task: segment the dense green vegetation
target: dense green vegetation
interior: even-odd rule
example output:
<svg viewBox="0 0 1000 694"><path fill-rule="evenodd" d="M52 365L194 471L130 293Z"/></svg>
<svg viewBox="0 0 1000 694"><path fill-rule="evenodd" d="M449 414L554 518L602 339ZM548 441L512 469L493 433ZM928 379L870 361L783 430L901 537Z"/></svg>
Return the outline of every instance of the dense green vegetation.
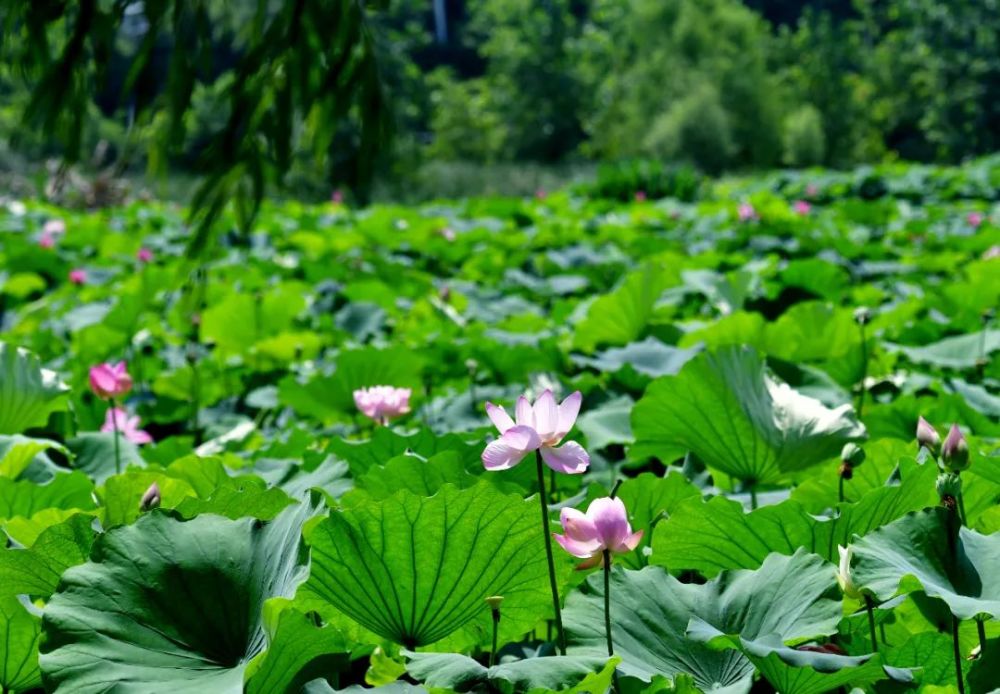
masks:
<svg viewBox="0 0 1000 694"><path fill-rule="evenodd" d="M7 692L329 692L333 691L666 692L990 692L1000 680L1000 337L994 313L1000 302L1000 160L988 157L955 169L895 164L840 173L821 169L718 181L651 165L606 169L594 184L527 198L470 198L411 207L264 202L255 234L222 233L197 262L186 257L185 209L151 202L84 213L9 199L0 208L0 595L0 690Z"/></svg>

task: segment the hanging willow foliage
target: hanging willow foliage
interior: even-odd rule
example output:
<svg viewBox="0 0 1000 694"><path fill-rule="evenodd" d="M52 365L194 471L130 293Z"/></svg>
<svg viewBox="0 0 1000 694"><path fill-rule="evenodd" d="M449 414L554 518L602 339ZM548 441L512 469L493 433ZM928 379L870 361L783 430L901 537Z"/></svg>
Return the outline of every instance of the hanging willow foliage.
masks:
<svg viewBox="0 0 1000 694"><path fill-rule="evenodd" d="M62 144L67 163L79 160L86 118L94 112L94 96L107 86L110 61L126 61L128 66L118 99L121 106L128 100L132 122L142 124L152 136L143 139L151 169L162 172L169 157L180 152L185 143L185 121L197 86L210 86L223 95L228 111L222 125L213 129L200 152L197 167L203 176L192 199L189 256L200 256L208 247L223 212L231 203L238 224L245 230L252 224L268 185L280 185L296 151L307 151L325 164L331 181L347 183L364 200L371 182L376 154L390 136L390 125L364 3L359 0L309 0L228 2L224 0L8 0L0 10L0 57L28 80L32 95L24 114L25 125L39 128ZM226 66L213 65L221 27L235 31L235 55L226 57ZM158 49L166 42L170 45L166 67L157 64Z"/></svg>

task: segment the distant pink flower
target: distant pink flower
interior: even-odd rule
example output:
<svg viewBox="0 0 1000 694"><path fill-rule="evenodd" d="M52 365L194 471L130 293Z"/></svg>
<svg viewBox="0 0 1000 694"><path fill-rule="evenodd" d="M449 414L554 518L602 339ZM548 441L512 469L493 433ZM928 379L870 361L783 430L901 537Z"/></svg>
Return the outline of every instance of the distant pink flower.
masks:
<svg viewBox="0 0 1000 694"><path fill-rule="evenodd" d="M968 224L977 229L983 222L985 217L981 212L973 211L968 213L966 217Z"/></svg>
<svg viewBox="0 0 1000 694"><path fill-rule="evenodd" d="M106 414L105 421L100 430L103 433L114 433L116 428L123 438L135 444L140 445L151 443L153 439L149 433L140 429L140 419L137 415L129 416L127 412L120 408L109 408Z"/></svg>
<svg viewBox="0 0 1000 694"><path fill-rule="evenodd" d="M993 245L983 253L982 260L989 260L997 258L1000 258L1000 245Z"/></svg>
<svg viewBox="0 0 1000 694"><path fill-rule="evenodd" d="M344 200L344 194L339 188L333 191L331 198L331 201L336 204L341 204Z"/></svg>
<svg viewBox="0 0 1000 694"><path fill-rule="evenodd" d="M104 363L91 367L89 374L89 380L92 391L101 399L118 398L127 394L132 389L133 381L127 370L127 364L123 361L114 364Z"/></svg>
<svg viewBox="0 0 1000 694"><path fill-rule="evenodd" d="M87 279L87 275L85 270L77 268L70 271L68 278L71 283L78 285L82 285L86 283Z"/></svg>
<svg viewBox="0 0 1000 694"><path fill-rule="evenodd" d="M535 198L538 200L544 200L547 196L547 192L541 187L535 190Z"/></svg>
<svg viewBox="0 0 1000 694"><path fill-rule="evenodd" d="M449 227L444 227L439 230L439 234L447 241L451 242L455 240L457 236L454 230Z"/></svg>
<svg viewBox="0 0 1000 694"><path fill-rule="evenodd" d="M647 195L644 190L640 190L635 193L635 202L643 202L647 200Z"/></svg>
<svg viewBox="0 0 1000 694"><path fill-rule="evenodd" d="M576 422L582 400L580 391L574 392L557 405L551 390L545 390L532 406L525 396L518 398L515 411L516 423L503 408L487 401L486 408L487 414L502 436L488 444L481 457L485 468L492 471L504 470L515 467L526 455L539 449L544 463L557 472L576 474L585 472L590 462L589 456L580 444L571 441L557 447Z"/></svg>
<svg viewBox="0 0 1000 694"><path fill-rule="evenodd" d="M755 209L750 203L744 202L738 206L738 217L741 222L747 222L755 220L759 217Z"/></svg>
<svg viewBox="0 0 1000 694"><path fill-rule="evenodd" d="M60 219L55 218L53 219L49 219L43 226L42 231L43 235L56 236L64 234L66 231L66 226L64 221Z"/></svg>
<svg viewBox="0 0 1000 694"><path fill-rule="evenodd" d="M806 197L814 198L818 193L818 188L815 184L809 183L806 188Z"/></svg>
<svg viewBox="0 0 1000 694"><path fill-rule="evenodd" d="M562 509L560 519L565 535L560 535L553 532L553 536L566 551L574 556L585 559L577 568L585 569L603 564L603 553L606 549L612 553L625 553L634 550L638 545L643 535L643 530L633 533L624 504L620 498L605 497L592 500L585 514L569 506Z"/></svg>
<svg viewBox="0 0 1000 694"><path fill-rule="evenodd" d="M793 205L794 211L801 216L805 216L809 214L811 210L811 204L804 200L797 200Z"/></svg>
<svg viewBox="0 0 1000 694"><path fill-rule="evenodd" d="M354 401L359 410L366 416L385 426L391 417L397 417L410 412L409 399L412 393L412 389L381 385L359 389L353 392Z"/></svg>
<svg viewBox="0 0 1000 694"><path fill-rule="evenodd" d="M153 254L151 250L145 247L141 247L137 252L136 257L140 262L145 263L150 263L153 259Z"/></svg>
<svg viewBox="0 0 1000 694"><path fill-rule="evenodd" d="M37 243L40 248L45 249L49 249L53 248L56 244L56 238L53 234L47 233L43 231L39 238Z"/></svg>

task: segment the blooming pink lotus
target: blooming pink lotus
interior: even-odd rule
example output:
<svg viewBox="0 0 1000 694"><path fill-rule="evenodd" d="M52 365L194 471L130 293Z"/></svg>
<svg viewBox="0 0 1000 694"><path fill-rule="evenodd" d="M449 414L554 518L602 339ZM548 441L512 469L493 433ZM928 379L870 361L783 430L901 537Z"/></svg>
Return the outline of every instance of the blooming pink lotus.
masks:
<svg viewBox="0 0 1000 694"><path fill-rule="evenodd" d="M77 268L70 271L68 278L70 282L76 285L82 285L86 283L87 279L87 275L85 270Z"/></svg>
<svg viewBox="0 0 1000 694"><path fill-rule="evenodd" d="M100 430L103 433L112 433L116 431L127 440L137 445L150 444L153 440L149 433L140 429L140 418L135 415L131 416L123 409L115 407L107 409L105 421Z"/></svg>
<svg viewBox="0 0 1000 694"><path fill-rule="evenodd" d="M38 239L37 243L39 247L45 249L49 249L53 248L56 244L56 239L55 235L49 233L43 232Z"/></svg>
<svg viewBox="0 0 1000 694"><path fill-rule="evenodd" d="M811 183L807 185L805 192L807 197L814 198L819 193L818 187L814 184Z"/></svg>
<svg viewBox="0 0 1000 694"><path fill-rule="evenodd" d="M535 192L535 198L538 200L543 200L547 197L547 193L544 188L539 187Z"/></svg>
<svg viewBox="0 0 1000 694"><path fill-rule="evenodd" d="M978 228L983 222L985 218L982 212L973 211L968 213L966 218L969 225L973 227Z"/></svg>
<svg viewBox="0 0 1000 694"><path fill-rule="evenodd" d="M796 200L793 205L793 209L795 213L801 216L805 216L809 214L811 210L811 206L810 203L804 200Z"/></svg>
<svg viewBox="0 0 1000 694"><path fill-rule="evenodd" d="M344 194L339 188L333 191L331 198L331 202L335 204L342 204L344 200Z"/></svg>
<svg viewBox="0 0 1000 694"><path fill-rule="evenodd" d="M622 500L618 498L605 497L592 500L585 514L573 508L562 508L560 519L565 535L553 534L553 536L566 551L574 556L585 559L577 568L584 569L602 564L604 550L614 553L625 553L634 550L638 545L643 535L643 531L632 532L626 509Z"/></svg>
<svg viewBox="0 0 1000 694"><path fill-rule="evenodd" d="M455 231L449 227L444 227L439 230L439 234L447 241L451 242L455 240L457 236Z"/></svg>
<svg viewBox="0 0 1000 694"><path fill-rule="evenodd" d="M55 218L49 220L43 225L42 234L54 237L66 233L66 226L64 221L60 219Z"/></svg>
<svg viewBox="0 0 1000 694"><path fill-rule="evenodd" d="M635 193L635 202L643 202L647 200L647 195L644 190L640 190Z"/></svg>
<svg viewBox="0 0 1000 694"><path fill-rule="evenodd" d="M89 372L89 380L92 391L101 399L117 398L125 395L132 389L133 381L127 370L127 364L123 361L116 364L106 363L99 364L91 368Z"/></svg>
<svg viewBox="0 0 1000 694"><path fill-rule="evenodd" d="M526 397L522 396L517 400L515 412L516 421L509 416L503 407L486 402L487 414L502 436L488 444L482 455L482 459L485 469L493 471L503 470L515 467L528 453L539 450L544 463L555 471L573 474L583 473L589 465L589 454L577 443L571 441L558 445L572 428L577 418L582 400L580 391L574 392L557 405L551 390L545 390L532 406Z"/></svg>
<svg viewBox="0 0 1000 694"><path fill-rule="evenodd" d="M143 263L150 263L153 259L153 254L151 250L147 248L143 247L138 250L136 256L139 261Z"/></svg>
<svg viewBox="0 0 1000 694"><path fill-rule="evenodd" d="M994 245L987 249L984 253L982 257L983 260L990 260L1000 258L1000 245Z"/></svg>
<svg viewBox="0 0 1000 694"><path fill-rule="evenodd" d="M391 386L381 385L358 389L353 392L354 401L359 410L366 416L383 425L387 425L389 417L397 417L410 412L409 400L412 393L411 388L399 388Z"/></svg>
<svg viewBox="0 0 1000 694"><path fill-rule="evenodd" d="M744 202L738 206L738 217L741 222L747 222L755 220L759 217L755 209L750 203Z"/></svg>

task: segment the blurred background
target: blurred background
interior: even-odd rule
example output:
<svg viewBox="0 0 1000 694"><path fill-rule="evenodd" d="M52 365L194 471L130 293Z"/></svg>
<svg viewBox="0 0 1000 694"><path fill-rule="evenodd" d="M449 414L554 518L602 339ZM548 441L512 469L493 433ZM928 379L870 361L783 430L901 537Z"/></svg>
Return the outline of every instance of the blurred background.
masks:
<svg viewBox="0 0 1000 694"><path fill-rule="evenodd" d="M63 204L101 205L139 194L207 204L237 197L258 201L264 192L303 200L400 201L482 194L525 195L595 177L602 166L655 166L660 171L729 175L780 167L847 167L890 160L953 163L995 151L1000 130L1000 2L993 0L395 0L375 4L341 0L5 0L0 12L0 194L45 196Z"/></svg>

